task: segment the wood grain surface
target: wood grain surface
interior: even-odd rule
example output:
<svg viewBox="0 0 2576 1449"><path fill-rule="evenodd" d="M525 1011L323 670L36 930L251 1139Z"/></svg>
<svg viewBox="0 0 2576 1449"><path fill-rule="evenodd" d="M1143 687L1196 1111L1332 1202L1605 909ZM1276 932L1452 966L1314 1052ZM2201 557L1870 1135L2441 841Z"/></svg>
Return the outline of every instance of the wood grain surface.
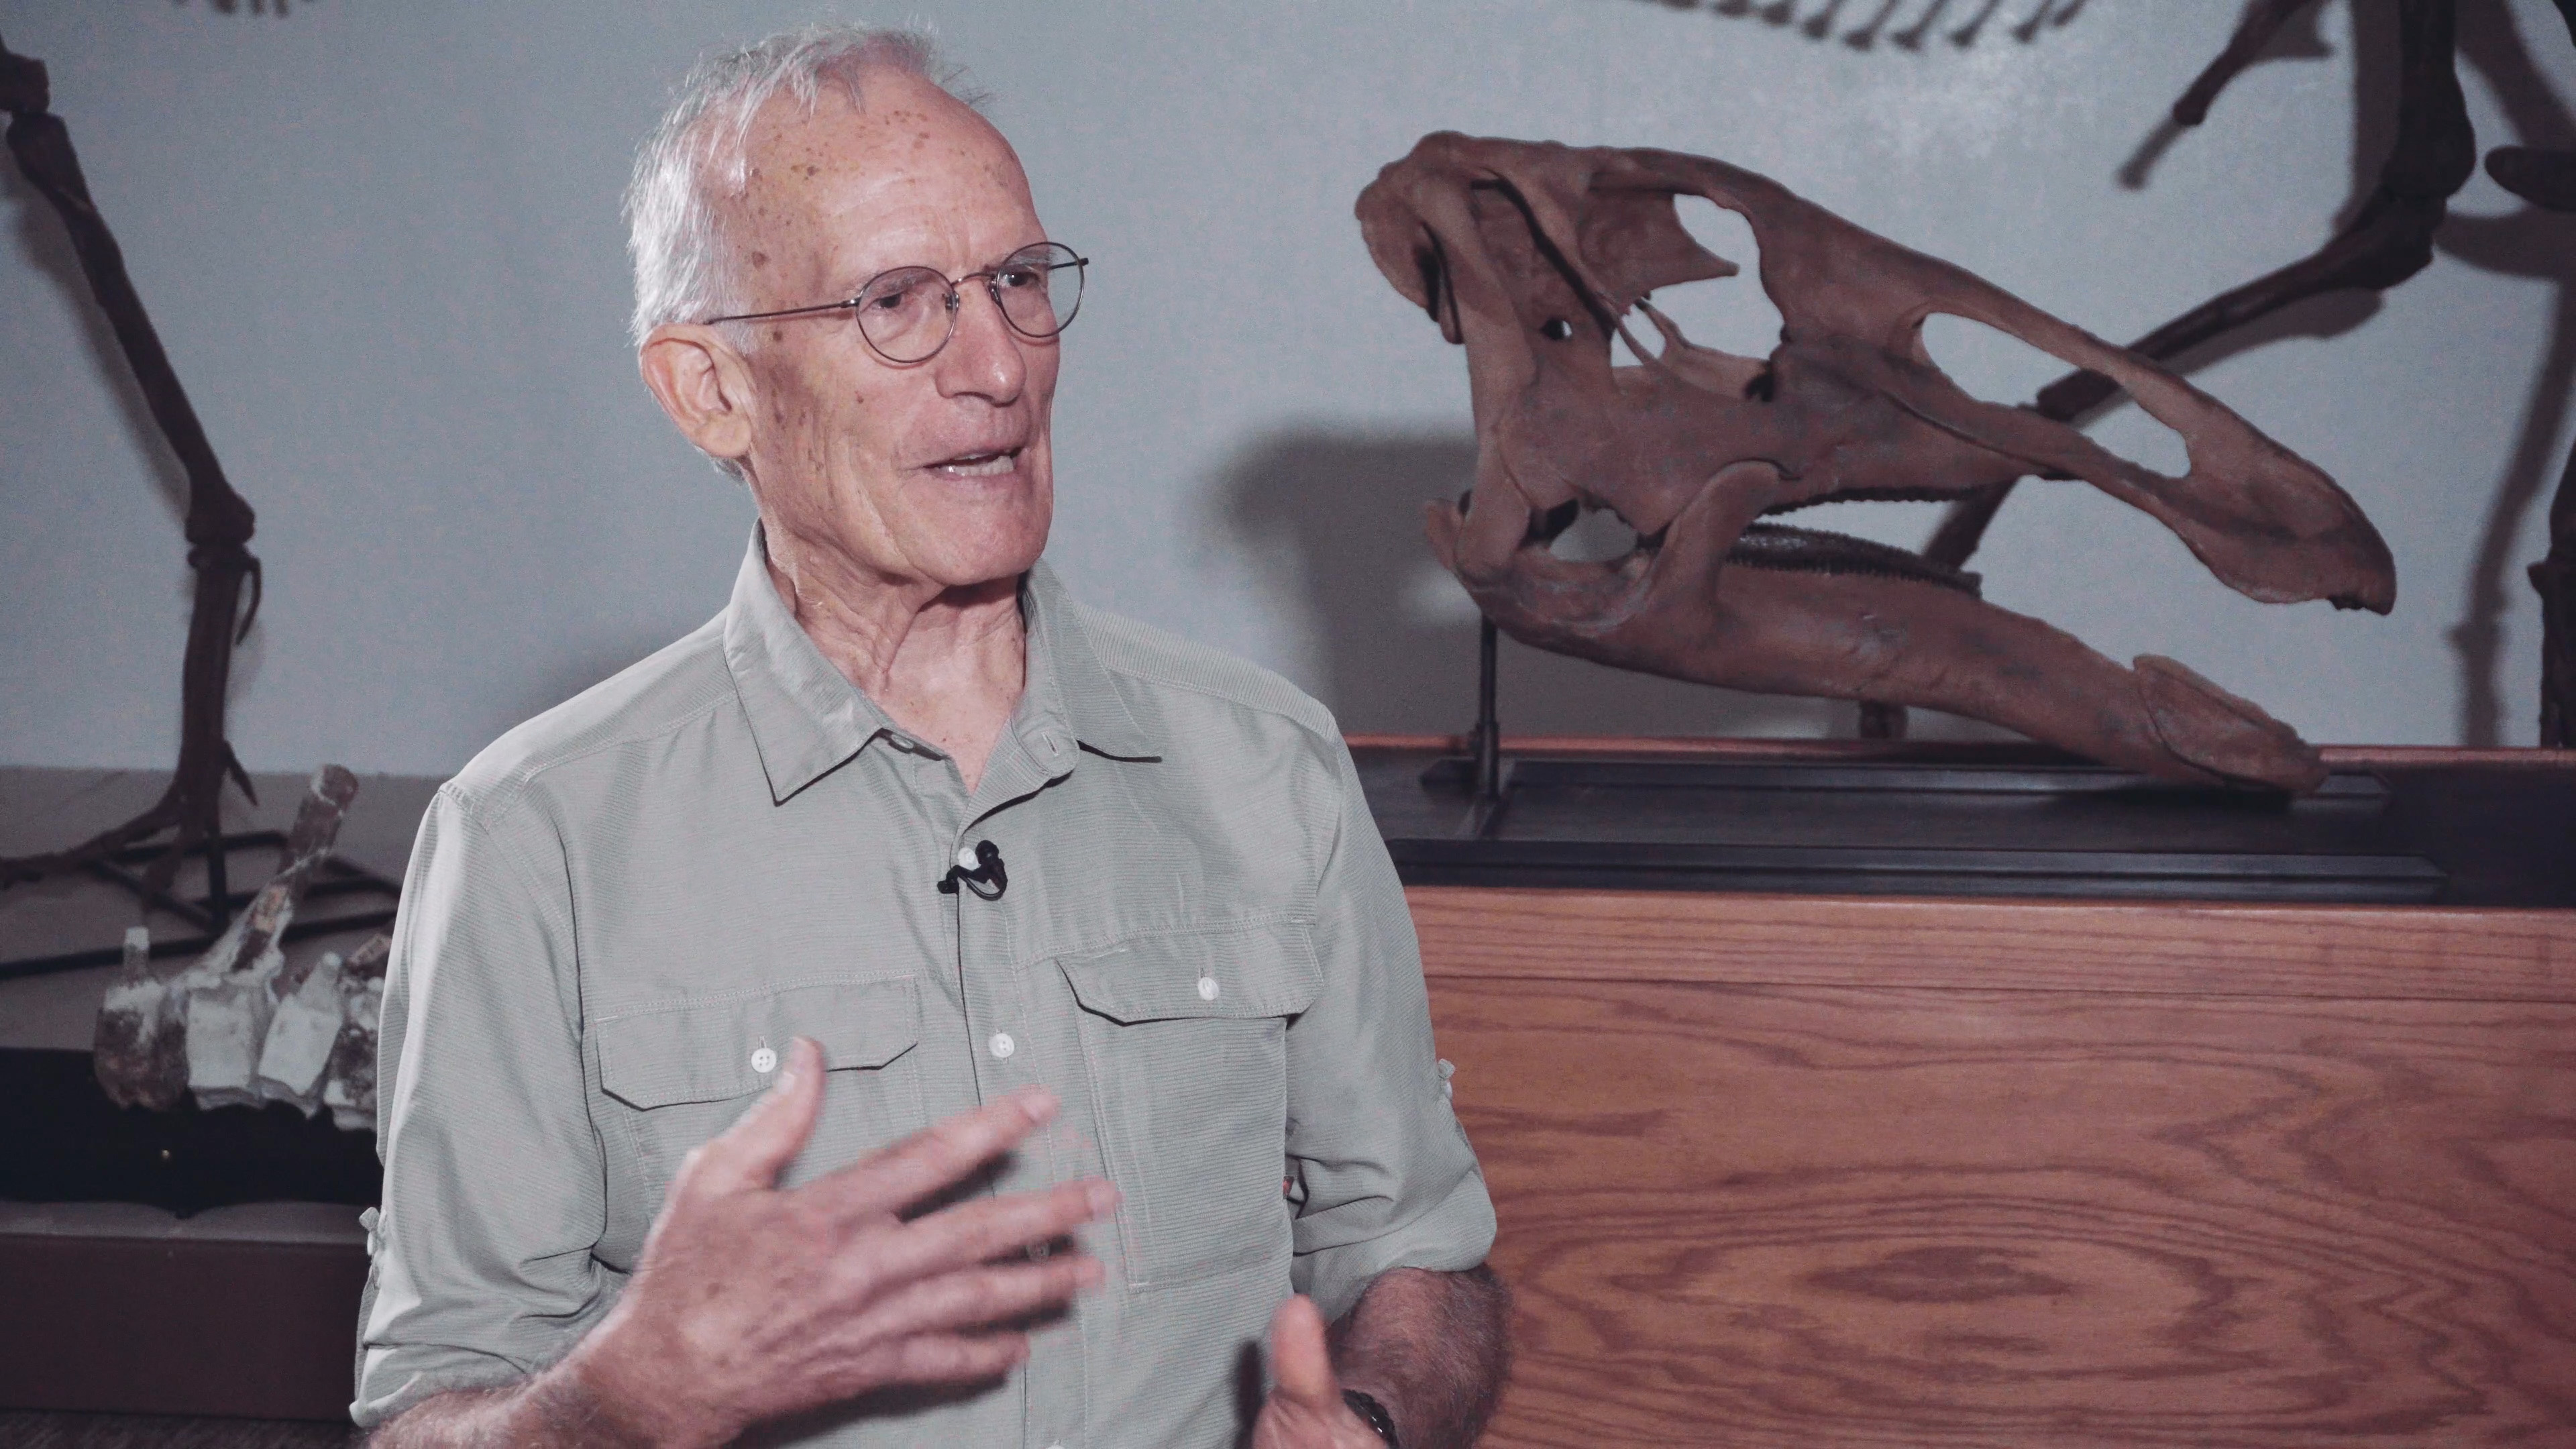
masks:
<svg viewBox="0 0 2576 1449"><path fill-rule="evenodd" d="M2425 907L2321 907L1417 887L1408 891L1458 1108L1483 1160L1501 1224L1493 1260L1517 1290L1518 1371L1488 1443L1506 1446L2576 1446L2576 912ZM1506 740L1522 754L1843 762L1989 750L1876 742ZM2576 752L2327 748L2336 767L2568 771ZM1353 740L1357 744L1459 749L1455 740Z"/></svg>
<svg viewBox="0 0 2576 1449"><path fill-rule="evenodd" d="M2576 912L2428 907L2245 906L2154 902L2122 903L1416 887L1407 891L1430 976L1801 985L1853 985L2160 993L2576 1002Z"/></svg>
<svg viewBox="0 0 2576 1449"><path fill-rule="evenodd" d="M1433 981L1434 1020L1502 1219L1494 1260L1518 1292L1518 1373L1490 1443L1500 1445L2431 1445L2576 1443L2576 1007L2565 1003L2159 997L2067 992L1770 987L1475 978L1451 969Z"/></svg>

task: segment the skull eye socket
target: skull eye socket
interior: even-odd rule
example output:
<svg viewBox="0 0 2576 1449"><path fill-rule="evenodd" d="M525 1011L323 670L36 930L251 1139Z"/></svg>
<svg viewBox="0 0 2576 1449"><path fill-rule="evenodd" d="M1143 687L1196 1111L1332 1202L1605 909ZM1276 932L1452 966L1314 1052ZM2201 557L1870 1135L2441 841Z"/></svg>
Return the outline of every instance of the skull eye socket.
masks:
<svg viewBox="0 0 2576 1449"><path fill-rule="evenodd" d="M1558 341L1567 340L1573 335L1574 329L1570 321L1563 318L1550 318L1538 329L1545 338Z"/></svg>

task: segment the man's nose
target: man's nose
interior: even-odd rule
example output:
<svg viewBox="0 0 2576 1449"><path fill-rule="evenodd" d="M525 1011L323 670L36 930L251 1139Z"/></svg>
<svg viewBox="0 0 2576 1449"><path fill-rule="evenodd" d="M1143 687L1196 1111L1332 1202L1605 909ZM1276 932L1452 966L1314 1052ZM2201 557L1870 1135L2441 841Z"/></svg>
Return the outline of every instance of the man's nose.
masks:
<svg viewBox="0 0 2576 1449"><path fill-rule="evenodd" d="M1028 343L1010 327L985 280L977 279L958 289L958 311L950 340L936 360L940 390L947 396L980 396L1001 407L1015 402L1026 380L1027 364L1022 349Z"/></svg>

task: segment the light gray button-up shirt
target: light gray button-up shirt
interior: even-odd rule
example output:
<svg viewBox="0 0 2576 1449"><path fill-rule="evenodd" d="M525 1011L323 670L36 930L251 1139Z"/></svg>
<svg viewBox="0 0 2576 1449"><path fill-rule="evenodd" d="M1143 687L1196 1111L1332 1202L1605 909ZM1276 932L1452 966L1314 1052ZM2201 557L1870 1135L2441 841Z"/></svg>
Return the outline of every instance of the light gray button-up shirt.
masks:
<svg viewBox="0 0 2576 1449"><path fill-rule="evenodd" d="M1328 712L1268 672L1072 602L1042 564L1021 591L1028 638L1025 695L971 796L947 757L905 734L821 656L775 592L756 532L726 611L687 638L501 738L441 791L423 824L409 871L382 1020L379 1130L387 1177L360 1331L356 1420L371 1425L438 1391L523 1377L562 1356L614 1303L681 1159L752 1103L794 1035L818 1039L830 1071L822 1119L785 1183L806 1183L935 1120L1034 1082L1058 1093L1064 1110L1011 1160L998 1192L1105 1175L1126 1194L1119 1216L1085 1234L1110 1275L1005 1383L956 1401L827 1411L764 1440L828 1445L1217 1446L1234 1441L1244 1363L1292 1286L1337 1316L1386 1268L1467 1269L1485 1258L1494 1218L1475 1159L1442 1093L1411 918ZM1009 883L997 900L936 885L982 841L999 848Z"/></svg>

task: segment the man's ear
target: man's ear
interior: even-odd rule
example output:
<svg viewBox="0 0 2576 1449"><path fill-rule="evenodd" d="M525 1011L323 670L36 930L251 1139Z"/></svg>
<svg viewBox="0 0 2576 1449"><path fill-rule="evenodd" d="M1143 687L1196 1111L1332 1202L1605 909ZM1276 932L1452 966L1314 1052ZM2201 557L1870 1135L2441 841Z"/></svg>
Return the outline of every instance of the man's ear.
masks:
<svg viewBox="0 0 2576 1449"><path fill-rule="evenodd" d="M714 327L690 324L666 324L651 331L639 351L639 368L648 387L688 441L713 458L738 461L750 452L753 440L753 391L748 367Z"/></svg>

